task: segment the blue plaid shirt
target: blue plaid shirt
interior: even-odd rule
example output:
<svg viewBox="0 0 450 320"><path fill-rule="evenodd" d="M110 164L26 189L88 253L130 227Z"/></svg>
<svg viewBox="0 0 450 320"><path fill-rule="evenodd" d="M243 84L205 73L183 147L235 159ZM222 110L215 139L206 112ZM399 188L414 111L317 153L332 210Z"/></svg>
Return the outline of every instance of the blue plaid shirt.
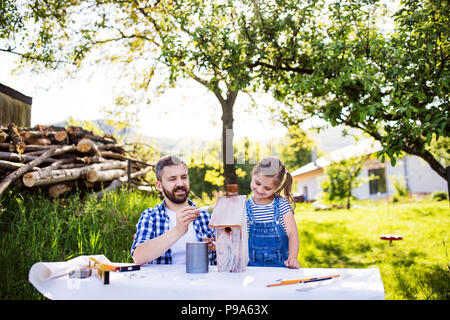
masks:
<svg viewBox="0 0 450 320"><path fill-rule="evenodd" d="M134 251L138 245L161 235L169 230L169 218L166 212L165 199L162 203L158 204L153 208L147 208L142 214L136 226L136 234L131 249L131 256L133 256ZM193 225L198 241L202 241L203 237L212 238L216 237L214 229L209 227L210 212L205 211L200 211L199 216L196 220L193 221ZM169 248L162 256L148 263L163 264L172 264L171 248ZM209 260L211 266L216 264L216 251L209 251ZM192 201L188 199L189 205L196 207Z"/></svg>

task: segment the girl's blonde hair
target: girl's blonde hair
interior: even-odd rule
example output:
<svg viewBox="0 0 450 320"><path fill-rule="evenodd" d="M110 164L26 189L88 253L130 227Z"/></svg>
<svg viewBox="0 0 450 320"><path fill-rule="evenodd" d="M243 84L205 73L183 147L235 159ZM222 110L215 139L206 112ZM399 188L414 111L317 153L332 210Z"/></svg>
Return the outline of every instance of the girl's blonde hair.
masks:
<svg viewBox="0 0 450 320"><path fill-rule="evenodd" d="M280 196L282 190L285 197L295 210L295 201L291 193L293 179L290 173L286 169L284 164L279 159L271 157L267 157L262 159L252 170L252 175L256 174L260 174L266 176L272 177L275 179L275 183L276 187L274 192L276 196Z"/></svg>

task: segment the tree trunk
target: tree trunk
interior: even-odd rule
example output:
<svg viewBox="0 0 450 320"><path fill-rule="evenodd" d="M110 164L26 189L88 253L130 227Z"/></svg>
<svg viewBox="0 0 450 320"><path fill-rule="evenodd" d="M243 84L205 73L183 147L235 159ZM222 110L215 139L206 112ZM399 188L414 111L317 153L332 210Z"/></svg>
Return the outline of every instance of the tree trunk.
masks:
<svg viewBox="0 0 450 320"><path fill-rule="evenodd" d="M42 185L53 184L61 182L69 181L78 179L84 176L87 172L89 168L85 167L81 167L83 168L66 169L46 171L37 171L26 173L23 177L23 182L25 186L30 187Z"/></svg>
<svg viewBox="0 0 450 320"><path fill-rule="evenodd" d="M0 160L0 168L5 169L8 171L13 171L18 169L24 166L25 164L14 162L7 161L3 160Z"/></svg>
<svg viewBox="0 0 450 320"><path fill-rule="evenodd" d="M95 135L90 131L84 129L80 127L68 126L67 131L69 135L69 140L71 140L71 142L76 144L80 139L85 138L101 143L106 144L114 144L117 142L114 138L110 137L102 137Z"/></svg>
<svg viewBox="0 0 450 320"><path fill-rule="evenodd" d="M35 145L46 146L52 145L51 144L51 142L49 138L42 137L40 138L26 138L24 139L27 144Z"/></svg>
<svg viewBox="0 0 450 320"><path fill-rule="evenodd" d="M128 181L128 179L127 175L126 175L112 181L110 185L106 188L100 191L93 195L94 196L98 198L100 198L105 194L119 187L123 184ZM139 171L135 172L130 175L131 179L138 178L136 177L144 176L147 172L151 170L153 168L150 166L147 167Z"/></svg>
<svg viewBox="0 0 450 320"><path fill-rule="evenodd" d="M96 145L92 140L87 138L82 138L77 145L77 149L79 152L86 153L90 153L95 155L100 156L99 150L98 149Z"/></svg>
<svg viewBox="0 0 450 320"><path fill-rule="evenodd" d="M222 108L222 156L224 171L224 176L225 180L224 185L231 184L237 184L237 177L235 169L234 153L233 142L234 131L233 130L233 107L238 93L233 91L229 90L227 94L227 99L225 100L219 98ZM221 94L215 91L216 97Z"/></svg>
<svg viewBox="0 0 450 320"><path fill-rule="evenodd" d="M42 151L42 150L46 151L50 149L56 149L61 147L61 145L25 145L25 153L31 152ZM11 149L11 145L10 143L6 143L2 142L4 143L0 143L0 149L3 150L7 150L11 152L14 152L14 149L13 151L9 150Z"/></svg>
<svg viewBox="0 0 450 320"><path fill-rule="evenodd" d="M66 131L64 130L52 131L48 131L48 129L47 128L47 132L41 131L26 131L23 136L27 139L32 139L43 138L48 137L55 140L56 141L61 142L65 140L66 140L67 136L68 136Z"/></svg>
<svg viewBox="0 0 450 320"><path fill-rule="evenodd" d="M0 129L0 143L3 143L5 141L8 136L8 134L4 132L4 131Z"/></svg>
<svg viewBox="0 0 450 320"><path fill-rule="evenodd" d="M446 169L447 182L448 192L447 196L450 204L450 166L447 166Z"/></svg>
<svg viewBox="0 0 450 320"><path fill-rule="evenodd" d="M102 157L97 156L93 156L89 157L90 156L86 156L84 157L77 157L77 161L80 161L86 164L98 163L103 162L110 161L108 160L107 160Z"/></svg>
<svg viewBox="0 0 450 320"><path fill-rule="evenodd" d="M0 197L8 186L12 182L19 178L28 171L32 168L37 166L43 162L47 159L54 155L57 155L76 150L75 146L69 145L71 146L67 146L57 149L52 149L48 151L39 157L38 157L26 165L22 167L11 173L4 178L0 184Z"/></svg>
<svg viewBox="0 0 450 320"><path fill-rule="evenodd" d="M25 150L25 144L22 139L19 132L17 126L12 123L8 125L8 129L11 140L11 143L14 149L9 151L17 151L17 153L22 154Z"/></svg>
<svg viewBox="0 0 450 320"><path fill-rule="evenodd" d="M36 171L28 173L24 175L23 180L24 184L28 187L36 186L41 185L52 184L61 182L74 180L82 178L91 170L105 170L121 168L126 168L127 164L126 162L116 161L108 162L90 165L79 168L68 169L54 170L48 170Z"/></svg>
<svg viewBox="0 0 450 320"><path fill-rule="evenodd" d="M41 157L39 156L31 156L24 154L18 155L20 154L9 152L0 152L0 159L5 160L19 162L27 162L35 160L39 158ZM56 159L48 157L47 157L41 162L48 163L52 163L58 160ZM57 150L55 149L49 149L52 150ZM47 150L46 153L48 152Z"/></svg>
<svg viewBox="0 0 450 320"><path fill-rule="evenodd" d="M56 198L63 194L72 190L72 186L63 183L61 184L57 184L50 187L48 191L51 197Z"/></svg>
<svg viewBox="0 0 450 320"><path fill-rule="evenodd" d="M352 178L350 174L349 180L349 184L348 188L349 188L348 192L347 201L347 209L350 209L350 202L352 186Z"/></svg>

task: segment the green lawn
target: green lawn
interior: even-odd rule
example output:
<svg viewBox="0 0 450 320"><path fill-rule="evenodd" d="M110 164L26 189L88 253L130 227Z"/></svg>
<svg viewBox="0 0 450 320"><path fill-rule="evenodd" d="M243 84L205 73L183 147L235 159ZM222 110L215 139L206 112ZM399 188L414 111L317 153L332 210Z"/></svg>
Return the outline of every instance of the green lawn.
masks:
<svg viewBox="0 0 450 320"><path fill-rule="evenodd" d="M303 268L356 268L379 267L382 276L386 299L449 299L450 282L448 253L449 201L433 202L427 201L389 204L389 215L386 202L374 203L357 203L363 207L348 210L314 211L310 204L298 204L295 215L298 223L300 239L299 259ZM142 211L160 200L139 192L112 193L100 200L82 199L76 194L59 200L51 200L44 194L19 193L9 190L2 202L3 208L0 212L0 299L44 299L27 280L30 267L37 261L61 261L83 254L103 254L114 262L132 262L129 252L136 224ZM387 241L379 240L379 235L388 233L402 234L404 240L394 242L391 247Z"/></svg>
<svg viewBox="0 0 450 320"><path fill-rule="evenodd" d="M450 267L448 255L450 222L449 215L450 211L448 201L434 202L427 200L417 200L409 203L359 202L360 207L349 210L343 209L327 211L315 211L311 204L299 204L295 211L299 229L300 245L299 259L302 267L313 268L323 267L332 268L358 268L379 267L384 286L386 299L450 299ZM403 240L393 241L391 247L388 241L378 239L381 234L398 234L403 236Z"/></svg>

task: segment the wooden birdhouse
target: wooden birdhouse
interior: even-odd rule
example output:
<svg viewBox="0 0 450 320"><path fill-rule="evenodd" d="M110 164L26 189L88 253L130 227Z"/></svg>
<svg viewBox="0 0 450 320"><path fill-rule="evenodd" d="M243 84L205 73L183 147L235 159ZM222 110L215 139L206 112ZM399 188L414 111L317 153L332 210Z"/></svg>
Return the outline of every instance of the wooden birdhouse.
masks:
<svg viewBox="0 0 450 320"><path fill-rule="evenodd" d="M218 198L210 220L210 227L215 227L216 241L217 267L219 272L244 272L248 263L248 236L246 218L246 195L238 195L237 185L227 185L227 195Z"/></svg>

